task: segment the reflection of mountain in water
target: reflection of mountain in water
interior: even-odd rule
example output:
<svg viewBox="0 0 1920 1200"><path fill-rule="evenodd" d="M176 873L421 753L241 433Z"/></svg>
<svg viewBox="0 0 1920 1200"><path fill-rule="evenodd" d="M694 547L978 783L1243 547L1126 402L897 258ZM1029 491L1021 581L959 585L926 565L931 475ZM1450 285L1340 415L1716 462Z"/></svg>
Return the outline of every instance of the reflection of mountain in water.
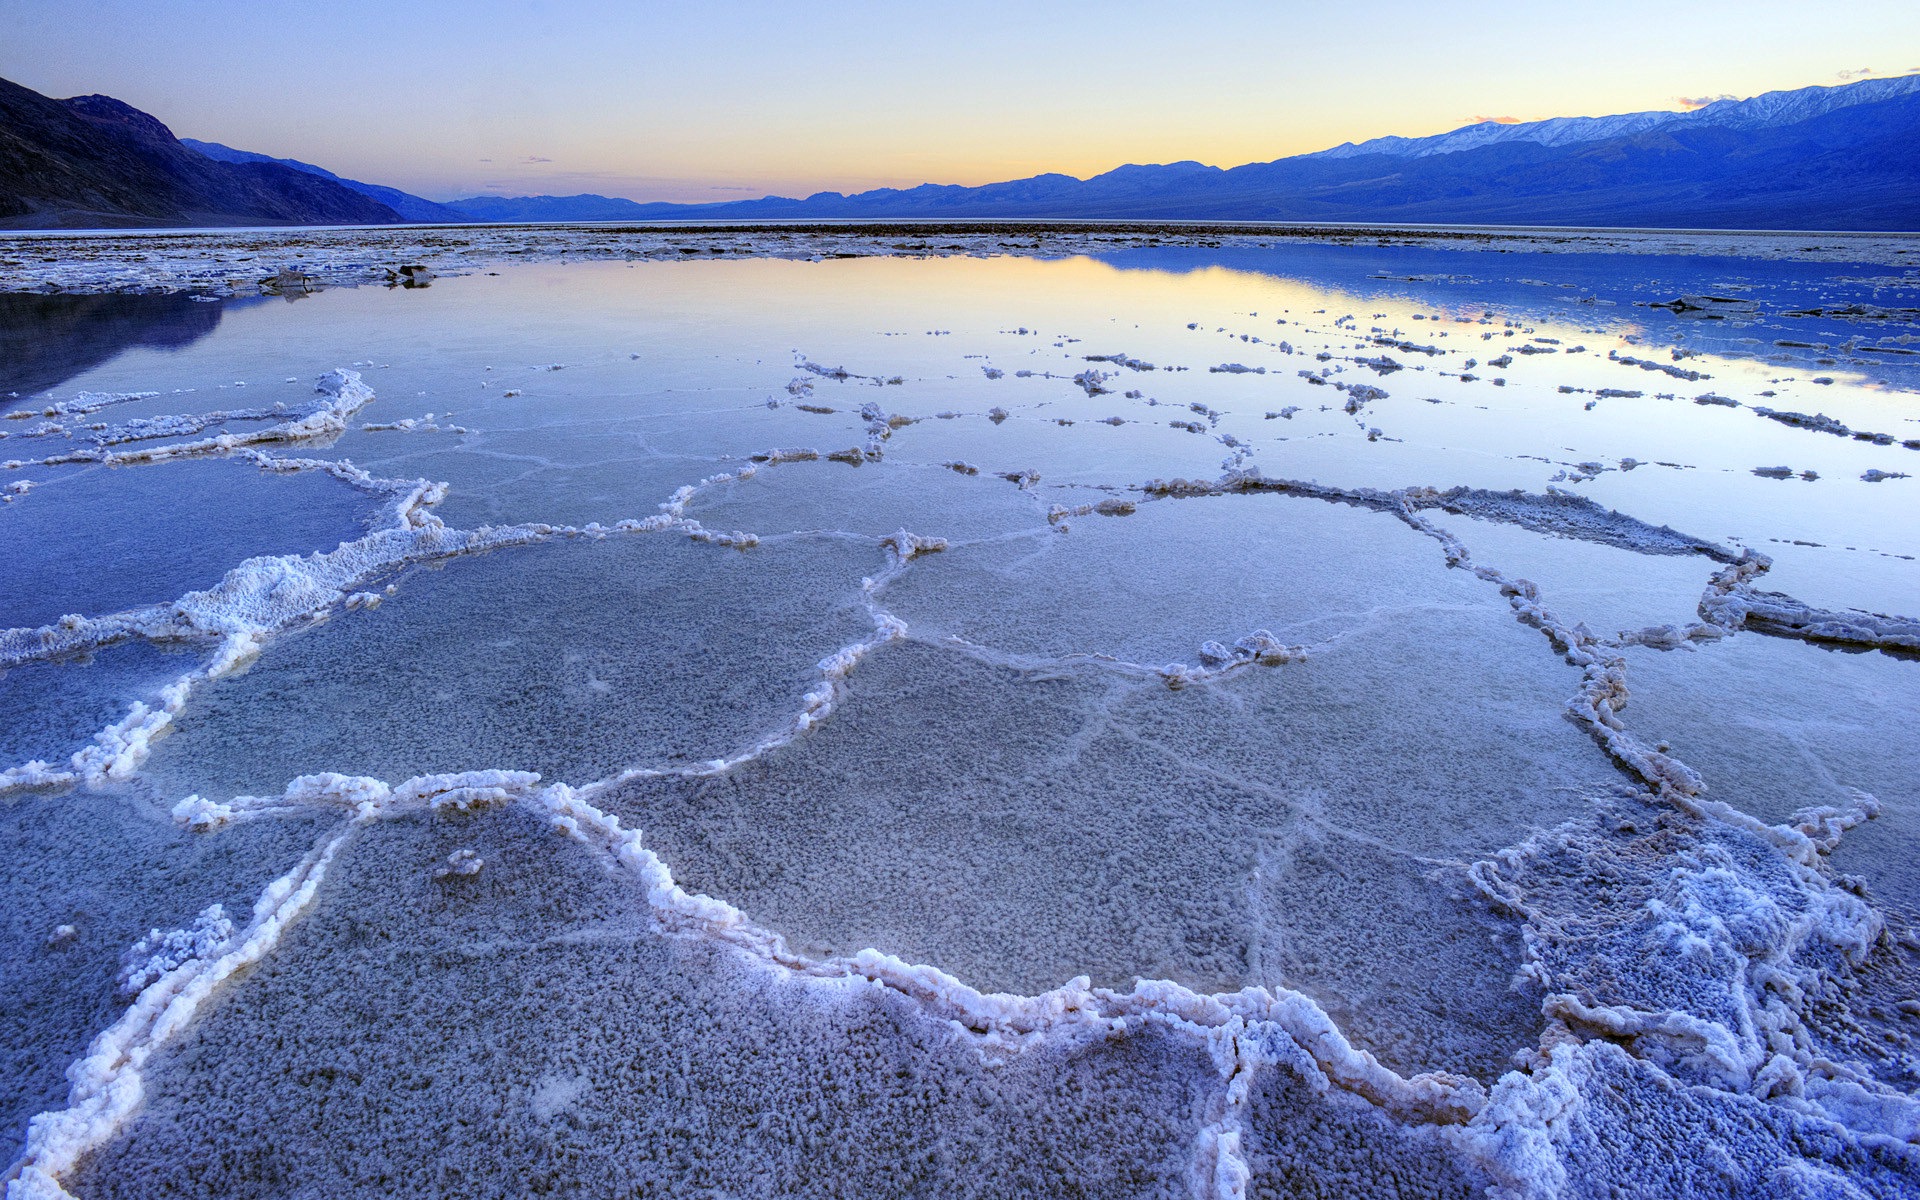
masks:
<svg viewBox="0 0 1920 1200"><path fill-rule="evenodd" d="M180 295L53 295L0 293L0 410L18 406L13 392L24 398L47 390L136 346L170 349L187 346L210 333L220 322L226 304L195 301Z"/></svg>

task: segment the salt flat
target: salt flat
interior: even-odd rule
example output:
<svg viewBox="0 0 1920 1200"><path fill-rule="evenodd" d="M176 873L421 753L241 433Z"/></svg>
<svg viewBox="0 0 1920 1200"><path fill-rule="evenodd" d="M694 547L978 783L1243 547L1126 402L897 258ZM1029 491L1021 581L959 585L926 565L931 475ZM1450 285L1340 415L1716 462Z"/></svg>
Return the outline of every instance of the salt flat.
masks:
<svg viewBox="0 0 1920 1200"><path fill-rule="evenodd" d="M945 227L485 227L12 236L0 240L0 319L35 360L0 385L0 752L5 824L9 1195L894 1194L1659 1196L1718 1189L1896 1197L1920 1188L1919 760L1908 748L1920 681L1920 245L1885 236L1001 224Z"/></svg>

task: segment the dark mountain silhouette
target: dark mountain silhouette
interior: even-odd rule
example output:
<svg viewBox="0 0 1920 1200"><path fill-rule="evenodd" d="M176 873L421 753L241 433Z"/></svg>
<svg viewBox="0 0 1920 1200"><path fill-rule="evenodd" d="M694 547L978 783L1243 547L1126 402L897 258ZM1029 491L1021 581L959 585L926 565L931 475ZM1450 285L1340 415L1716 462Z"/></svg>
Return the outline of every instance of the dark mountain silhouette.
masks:
<svg viewBox="0 0 1920 1200"><path fill-rule="evenodd" d="M186 148L156 118L110 97L95 95L56 100L0 79L0 228L393 223L402 219L392 208L335 182L274 163L221 163Z"/></svg>
<svg viewBox="0 0 1920 1200"><path fill-rule="evenodd" d="M645 203L593 194L580 194L571 196L534 196L514 197L478 196L448 201L447 206L456 209L472 220L506 222L534 221L579 222L613 221L695 217L714 206L657 202Z"/></svg>
<svg viewBox="0 0 1920 1200"><path fill-rule="evenodd" d="M181 144L211 159L232 163L273 163L333 181L388 206L408 222L455 223L472 220L466 213L397 189L342 177L324 168L294 159L278 158L191 138L181 138Z"/></svg>

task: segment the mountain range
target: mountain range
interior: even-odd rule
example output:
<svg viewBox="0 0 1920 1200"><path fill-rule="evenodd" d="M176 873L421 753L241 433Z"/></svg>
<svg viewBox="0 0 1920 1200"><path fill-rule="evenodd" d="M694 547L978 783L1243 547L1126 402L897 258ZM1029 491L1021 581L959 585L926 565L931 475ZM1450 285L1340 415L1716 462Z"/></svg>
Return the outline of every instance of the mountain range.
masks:
<svg viewBox="0 0 1920 1200"><path fill-rule="evenodd" d="M26 223L39 213L109 212L97 188L85 206L20 196L8 150L16 92L49 106L67 106L70 120L101 124L95 115L114 105L118 126L140 124L149 138L227 169L295 173L335 191L309 193L314 201L343 192L390 215L358 219L438 222L939 219L1215 220L1871 230L1920 230L1920 74L1722 100L1688 112L1659 111L1518 123L1482 122L1428 138L1383 137L1313 153L1225 169L1194 162L1124 166L1085 180L1057 173L973 187L941 185L698 204L646 203L605 196L476 196L440 202L338 176L318 166L194 140L176 141L158 121L103 96L54 101L6 83L0 94L0 222ZM283 221L350 219L288 216Z"/></svg>
<svg viewBox="0 0 1920 1200"><path fill-rule="evenodd" d="M239 150L218 143L185 138L180 140L182 145L210 159L228 163L265 163L277 165L332 181L385 205L406 221L420 223L458 223L476 219L466 212L389 187L344 178L322 167L292 159L275 158L262 154Z"/></svg>
<svg viewBox="0 0 1920 1200"><path fill-rule="evenodd" d="M394 223L403 219L389 207L330 180L273 163L221 163L185 147L158 119L108 96L92 95L56 100L0 79L0 228Z"/></svg>

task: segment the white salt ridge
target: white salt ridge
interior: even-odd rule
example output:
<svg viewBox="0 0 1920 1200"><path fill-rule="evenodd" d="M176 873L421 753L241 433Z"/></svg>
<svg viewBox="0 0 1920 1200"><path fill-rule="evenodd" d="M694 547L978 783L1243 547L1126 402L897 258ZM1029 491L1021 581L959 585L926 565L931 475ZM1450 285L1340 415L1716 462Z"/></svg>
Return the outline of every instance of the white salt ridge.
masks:
<svg viewBox="0 0 1920 1200"><path fill-rule="evenodd" d="M1920 650L1920 619L1855 611L1837 611L1815 608L1782 593L1758 591L1749 582L1771 564L1763 555L1752 556L1758 569L1731 581L1723 590L1702 600L1702 615L1714 624L1731 629L1746 627L1779 636L1788 636L1813 641L1889 649Z"/></svg>
<svg viewBox="0 0 1920 1200"><path fill-rule="evenodd" d="M117 404L159 398L160 392L141 392L107 393L83 391L68 400L37 408L16 409L5 414L5 420L23 420L38 416L55 419L63 417L90 415L104 408Z"/></svg>
<svg viewBox="0 0 1920 1200"><path fill-rule="evenodd" d="M1059 505L1051 506L1046 514L1049 523L1056 524L1069 518L1092 515L1113 516L1124 516L1133 514L1137 509L1136 502L1120 498L1110 498L1102 501L1073 506Z"/></svg>
<svg viewBox="0 0 1920 1200"><path fill-rule="evenodd" d="M24 764L0 771L0 795L16 790L62 786L75 782L78 777L72 772L54 768L44 761L33 760Z"/></svg>
<svg viewBox="0 0 1920 1200"><path fill-rule="evenodd" d="M210 667L206 673L195 672L162 688L157 706L150 707L145 701L134 701L126 717L96 734L93 744L76 752L71 760L75 775L85 782L98 784L126 779L143 763L150 752L153 739L168 727L184 708L192 687L202 679L214 677ZM234 661L232 657L222 656L221 664Z"/></svg>
<svg viewBox="0 0 1920 1200"><path fill-rule="evenodd" d="M69 616L47 627L0 630L0 667L137 637L159 641L222 640L220 675L255 653L266 635L321 613L353 592L358 581L399 566L583 532L540 524L465 531L448 530L426 507L436 498L434 485L414 492L401 504L401 527L380 530L330 551L303 556L250 558L231 571L217 585L170 602L95 618Z"/></svg>
<svg viewBox="0 0 1920 1200"><path fill-rule="evenodd" d="M74 1200L59 1183L84 1154L108 1142L140 1105L145 1091L144 1069L154 1054L184 1031L204 1002L222 981L269 954L288 925L312 903L329 865L348 835L333 837L261 892L246 929L230 935L222 912L196 935L190 932L176 957L171 951L163 972L142 989L124 1016L96 1037L85 1055L67 1070L71 1087L66 1108L40 1114L31 1120L24 1150L11 1169L6 1200Z"/></svg>
<svg viewBox="0 0 1920 1200"><path fill-rule="evenodd" d="M221 410L197 414L171 415L152 418L136 418L122 424L95 430L87 440L98 448L168 437L185 437L201 432L211 426L233 421L249 421L283 419L288 415L285 405L277 405L273 408Z"/></svg>
<svg viewBox="0 0 1920 1200"><path fill-rule="evenodd" d="M1224 995L1203 995L1169 982L1140 980L1130 993L1092 987L1084 976L1037 996L983 994L935 967L908 963L870 948L849 956L814 960L791 950L782 936L758 926L732 905L682 889L639 833L589 803L602 784L576 791L561 784L529 795L560 830L604 849L645 881L655 916L669 931L713 939L733 946L769 967L817 980L863 980L915 999L932 1014L977 1037L984 1046L1006 1053L1056 1038L1123 1037L1131 1023L1144 1020L1189 1034L1213 1049L1224 1079L1231 1080L1249 1063L1273 1058L1278 1043L1320 1077L1407 1120L1459 1125L1471 1121L1486 1102L1483 1089L1473 1080L1441 1073L1403 1078L1351 1045L1314 1001L1298 993L1255 988ZM1225 1114L1202 1132L1195 1171L1211 1185L1208 1195L1234 1196L1249 1176L1238 1146L1236 1103L1230 1084Z"/></svg>
<svg viewBox="0 0 1920 1200"><path fill-rule="evenodd" d="M1672 651L1695 642L1712 641L1744 629L1807 641L1894 650L1920 650L1920 619L1854 610L1839 611L1817 608L1782 593L1759 590L1753 583L1773 566L1769 556L1748 550L1713 575L1697 608L1702 620L1684 625L1663 625L1630 632L1616 642Z"/></svg>
<svg viewBox="0 0 1920 1200"><path fill-rule="evenodd" d="M225 433L195 442L175 443L129 451L115 451L106 447L123 442L197 432L214 421L195 417L161 418L103 433L99 448L77 450L40 460L43 465L89 462L112 464L154 463L176 458L229 453L257 445L315 440L345 433L348 420L375 397L358 372L343 367L322 375L314 387L319 398L286 420L268 427L239 433ZM213 419L223 414L207 414Z"/></svg>
<svg viewBox="0 0 1920 1200"><path fill-rule="evenodd" d="M191 960L207 958L228 947L236 931L221 905L216 903L201 911L190 928L165 931L153 929L126 951L118 981L121 992L128 997L136 996L155 981Z"/></svg>
<svg viewBox="0 0 1920 1200"><path fill-rule="evenodd" d="M1905 1145L1920 1133L1920 1104L1816 1048L1805 1021L1809 1006L1834 970L1861 966L1883 934L1879 914L1810 863L1734 852L1713 840L1713 828L1636 858L1632 845L1607 836L1596 822L1575 821L1476 865L1470 875L1491 900L1527 919L1526 969L1548 990L1543 1009L1560 1030L1546 1039L1599 1036L1688 1083L1751 1097L1845 1127L1866 1139ZM1638 906L1610 915L1565 907L1580 898L1555 893L1569 869L1645 898ZM1872 815L1873 803L1866 797L1848 812L1805 813L1800 828L1830 847L1840 828ZM1629 823L1632 836L1658 837Z"/></svg>
<svg viewBox="0 0 1920 1200"><path fill-rule="evenodd" d="M419 432L424 433L445 432L457 434L469 434L476 431L450 422L444 425L439 423L439 414L428 413L419 418L403 418L392 422L378 423L364 423L360 426L361 432Z"/></svg>

